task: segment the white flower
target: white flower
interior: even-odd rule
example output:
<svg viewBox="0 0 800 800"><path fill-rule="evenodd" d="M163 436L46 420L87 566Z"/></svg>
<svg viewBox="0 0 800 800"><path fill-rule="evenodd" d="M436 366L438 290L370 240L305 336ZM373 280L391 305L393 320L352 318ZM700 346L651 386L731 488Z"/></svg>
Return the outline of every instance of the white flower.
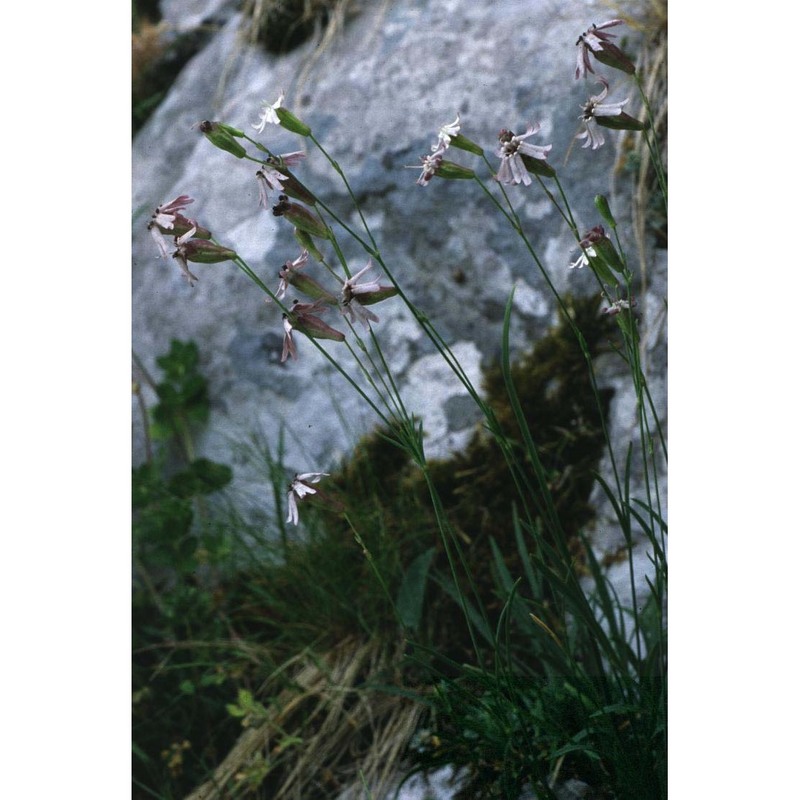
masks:
<svg viewBox="0 0 800 800"><path fill-rule="evenodd" d="M341 308L344 315L353 322L360 321L365 327L369 327L369 321L378 322L379 317L367 309L358 301L357 296L377 292L382 288L377 280L356 284L359 278L372 268L371 258L365 267L344 282L341 295Z"/></svg>
<svg viewBox="0 0 800 800"><path fill-rule="evenodd" d="M276 110L281 107L284 99L283 89L277 101L271 105L264 101L265 104L258 124L250 124L259 133L263 133L265 127L268 122L272 124L281 124L277 115Z"/></svg>
<svg viewBox="0 0 800 800"><path fill-rule="evenodd" d="M175 239L176 249L173 253L172 256L178 263L182 273L189 283L190 287L194 287L194 282L199 279L189 270L185 244L193 237L197 229L193 227L183 235Z"/></svg>
<svg viewBox="0 0 800 800"><path fill-rule="evenodd" d="M302 474L296 474L289 487L287 496L288 514L286 521L297 525L299 521L299 517L297 501L302 499L309 494L316 494L318 491L308 484L317 484L321 478L330 475L327 473L304 473Z"/></svg>
<svg viewBox="0 0 800 800"><path fill-rule="evenodd" d="M422 172L416 183L422 186L426 186L435 175L442 162L442 156L446 148L441 146L429 155L421 157L422 167ZM418 168L412 166L411 168Z"/></svg>
<svg viewBox="0 0 800 800"><path fill-rule="evenodd" d="M523 141L538 132L541 126L537 123L528 127L525 134L517 135L506 129L502 129L498 137L501 143L496 153L501 159L501 165L495 178L501 183L510 184L517 184L522 183L526 186L530 185L532 180L525 165L520 156L523 155L544 161L553 145L541 146L533 145Z"/></svg>
<svg viewBox="0 0 800 800"><path fill-rule="evenodd" d="M166 239L159 229L156 224L152 223L147 226L161 254L161 258L167 258L171 255L168 243Z"/></svg>
<svg viewBox="0 0 800 800"><path fill-rule="evenodd" d="M264 166L256 172L256 176L259 190L259 204L263 209L271 209L271 202L269 198L269 190L276 190L280 193L284 190L281 182L287 180L287 177L271 167Z"/></svg>
<svg viewBox="0 0 800 800"><path fill-rule="evenodd" d="M623 299L620 299L615 301L608 307L604 309L602 313L610 316L614 316L620 313L621 311L630 309L636 302Z"/></svg>
<svg viewBox="0 0 800 800"><path fill-rule="evenodd" d="M440 128L437 142L432 145L432 151L435 152L441 148L446 149L450 144L451 138L458 135L460 130L460 114L458 114L454 122L443 126Z"/></svg>
<svg viewBox="0 0 800 800"><path fill-rule="evenodd" d="M299 270L307 264L309 255L307 250L304 249L298 258L293 261L287 261L279 274L280 280L276 296L277 300L282 300L285 295L291 280L292 272Z"/></svg>
<svg viewBox="0 0 800 800"><path fill-rule="evenodd" d="M590 246L585 249L580 255L576 261L568 265L569 269L577 268L582 268L589 265L589 257L593 258L597 256L597 254L594 248Z"/></svg>
<svg viewBox="0 0 800 800"><path fill-rule="evenodd" d="M582 105L582 113L580 118L584 125L584 131L578 134L575 138L587 140L581 147L585 148L591 146L592 151L597 149L605 143L604 137L596 122L596 118L618 116L623 114L622 108L629 100L613 103L602 103L608 93L609 87L608 80L598 75L598 82L604 87L599 95L591 96L587 102Z"/></svg>
<svg viewBox="0 0 800 800"><path fill-rule="evenodd" d="M293 359L297 359L296 347L293 341L292 334L293 327L286 314L283 314L283 326L285 331L282 350L281 363L285 362L290 355Z"/></svg>

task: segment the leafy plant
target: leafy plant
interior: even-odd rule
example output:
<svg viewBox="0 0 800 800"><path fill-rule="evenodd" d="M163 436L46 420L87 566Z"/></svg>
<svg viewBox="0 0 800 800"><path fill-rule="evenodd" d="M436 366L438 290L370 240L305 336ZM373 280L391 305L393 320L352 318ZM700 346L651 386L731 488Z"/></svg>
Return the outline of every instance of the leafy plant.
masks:
<svg viewBox="0 0 800 800"><path fill-rule="evenodd" d="M666 535L659 480L667 443L648 386L634 289L645 284L644 271L638 281L607 197L595 197L596 225L580 231L546 145L525 141L541 129L533 125L522 135L502 128L492 164L483 147L463 134L461 118L441 128L431 152L423 157L418 185L454 179L481 192L492 212L519 238L560 312L561 324L515 363L509 343L514 289L509 287L499 361L479 392L430 317L414 304L397 281L341 168L308 126L284 105L284 94L263 108L257 135L274 123L299 136L330 165L353 205L346 213L329 206L294 175L304 153L278 154L232 124L206 121L199 128L211 144L238 159L257 162L261 203L278 190L272 214L283 219L302 249L281 271L278 291L268 288L244 259L182 211L194 200L184 194L158 207L149 224L163 257L172 255L191 286L195 280L188 264L232 262L282 313L283 361L298 357L294 336L304 335L377 418L378 427L338 469L296 475L287 483L267 444L265 459L279 517L246 570L230 574L211 592L197 574L211 517L205 499L230 478L224 467L194 458L190 430L207 419L207 394L192 346L176 344L160 363L167 377L157 388L153 437L178 449L136 477L135 503L140 559L161 568L169 602L141 569L142 582L174 638L190 639L194 624L203 636L188 646L196 659L176 669L178 695L191 696L211 677L209 654L217 625L237 635L218 639L229 658L221 673L237 680L225 706L229 717L246 721L248 730L192 797L248 790L282 798L321 787L314 777L298 777L314 767L326 775L324 795L335 795L355 772L343 749L330 743L348 719L364 720L407 741L424 708L429 735L415 751L419 768L450 763L468 768L465 796L516 798L526 789L553 798L560 778L580 779L608 798L662 800L666 793ZM481 414L482 426L462 453L438 461L426 457L424 421L411 414L376 331L372 305L395 298L403 304ZM667 185L656 119L636 65L607 32L624 23L615 18L580 34L577 77L585 77L595 62L629 75L640 95L644 121L622 110L628 101L608 100L609 81L581 106L582 131L575 137L594 150L605 144L604 129L626 132L644 142L637 156L666 209ZM597 283L597 295L581 300L559 292L506 186L541 192L573 234L579 257L570 267L586 267ZM591 547L592 488L602 489L625 545L631 601L625 606ZM601 388L595 369L599 355L611 356L628 371L636 402L631 421L639 434L622 455L608 428L610 392ZM171 734L167 769L183 768L193 739ZM644 542L652 568L644 589L636 577L635 543ZM385 752L372 744L369 776L386 786ZM298 743L270 761L260 752L276 740ZM362 249L368 262L354 269L341 241ZM356 725L345 750L358 749L369 733ZM246 642L253 657L239 673L234 668ZM305 533L291 538L286 525L300 523L300 504ZM309 301L283 302L290 285ZM375 264L388 283L363 277ZM228 530L247 526L232 513Z"/></svg>

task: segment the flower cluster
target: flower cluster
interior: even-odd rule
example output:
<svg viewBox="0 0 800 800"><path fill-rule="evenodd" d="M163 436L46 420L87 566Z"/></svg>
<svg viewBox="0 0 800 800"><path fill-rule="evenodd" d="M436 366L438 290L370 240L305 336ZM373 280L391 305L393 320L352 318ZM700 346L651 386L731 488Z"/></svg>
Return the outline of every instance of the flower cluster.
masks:
<svg viewBox="0 0 800 800"><path fill-rule="evenodd" d="M196 222L180 213L195 200L186 195L180 195L175 199L156 208L147 227L151 234L162 258L172 258L176 260L189 285L193 286L198 279L189 269L188 262L205 263L218 263L237 258L236 252L211 242L211 233ZM174 246L172 252L166 236L174 236Z"/></svg>
<svg viewBox="0 0 800 800"><path fill-rule="evenodd" d="M431 153L421 157L422 171L416 183L422 186L427 186L431 179L436 176L448 179L469 179L474 177L474 171L459 164L444 159L444 154L451 146L460 149L480 155L484 152L481 147L460 133L461 128L460 113L453 122L440 127L437 138L431 146ZM414 170L420 167L412 166Z"/></svg>
<svg viewBox="0 0 800 800"><path fill-rule="evenodd" d="M592 96L583 104L580 119L584 128L575 138L585 140L581 147L596 150L605 143L605 137L598 126L620 130L643 130L645 125L622 111L622 107L627 104L628 100L604 103L609 91L609 82L605 77L598 75L597 80L603 87L600 94ZM578 47L577 65L575 75L576 80L594 72L590 59L590 55L603 64L630 74L635 73L635 66L619 47L612 43L616 35L608 33L607 29L624 23L622 19L613 19L592 27L580 35L576 43Z"/></svg>

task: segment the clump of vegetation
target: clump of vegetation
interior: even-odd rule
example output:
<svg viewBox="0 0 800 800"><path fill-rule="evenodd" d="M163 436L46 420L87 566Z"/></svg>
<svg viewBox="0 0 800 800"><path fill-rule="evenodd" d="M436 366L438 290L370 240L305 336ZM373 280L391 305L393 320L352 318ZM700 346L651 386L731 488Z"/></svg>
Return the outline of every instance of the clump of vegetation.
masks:
<svg viewBox="0 0 800 800"><path fill-rule="evenodd" d="M247 0L243 10L243 14L250 41L261 43L268 52L280 54L289 52L313 36L321 36L328 26L332 32L339 28L343 23L350 6L350 0Z"/></svg>
<svg viewBox="0 0 800 800"><path fill-rule="evenodd" d="M207 121L200 129L213 147L258 163L259 201L266 208L272 191L282 190L274 207L303 249L297 259L286 262L275 293L235 250L207 239L211 232L180 213L194 200L186 193L158 206L147 226L163 258L174 258L191 288L197 280L187 264L233 262L282 312L283 362L298 357L294 336L306 336L381 422L337 471L285 474L282 441L258 449L275 498L276 517L257 526L244 521L224 495L228 468L194 458L191 429L207 419L205 387L193 346L177 344L159 364L165 373L147 431L162 444L135 476L135 701L151 713L176 710L168 720L137 717L135 782L144 795L174 796L196 786L189 800L242 796L334 798L360 776L367 793L383 798L405 746L417 770L444 764L465 769L464 798L517 798L525 791L553 800L560 780L571 779L609 800L663 800L666 794L666 536L660 478L667 441L646 379L638 303L647 283L645 266L635 275L609 198L596 194L594 227L580 229L549 155L554 145L527 142L541 127L537 122L522 135L501 128L492 161L457 114L422 158L418 186L453 179L478 189L522 243L561 313L561 324L514 362L510 355L513 288L506 304L499 361L478 391L433 322L400 286L341 167L305 122L285 106L283 91L275 104L265 101L256 135L275 125L304 139L308 151L280 155L231 124ZM479 410L483 424L461 454L431 462L425 455L424 422L411 415L374 325L380 321L370 307L391 298L400 300ZM583 149L602 147L611 130L642 138L664 208L668 189L662 147L653 137L660 127L636 65L617 43L623 19L610 19L579 34L575 80L595 76L602 89L581 105ZM605 304L560 295L506 186L529 192L540 188L569 227L581 255L568 267L584 267ZM607 427L610 393L598 388L594 359L610 348L630 375L635 436L622 459ZM604 492L628 564L624 603L590 545L592 488ZM359 221L357 230L292 174L312 151L323 157L346 187ZM594 69L615 69L631 79L641 97L644 120L623 111L630 98L605 101L611 83ZM342 284L335 295L311 276L313 258ZM349 262L339 236L361 246L368 263ZM643 542L652 568L643 580L633 547ZM317 315L336 307L342 313L335 329ZM284 303L289 285L309 300ZM250 563L228 556L232 538ZM346 346L357 370L336 360ZM363 276L377 266L387 284ZM609 460L603 475L595 473L602 454ZM651 174L640 157L639 175Z"/></svg>
<svg viewBox="0 0 800 800"><path fill-rule="evenodd" d="M380 431L363 438L327 482L326 491L347 501L346 517L326 504L303 506L308 536L291 540L278 524L251 567L234 566L223 530L247 534L247 524L221 502L209 507L205 500L224 488L232 475L227 467L191 457L191 433L208 420L207 385L198 370L198 353L194 344L173 342L169 353L157 361L166 375L156 386L159 402L151 411L149 429L160 447L154 459L134 470L135 557L134 614L134 776L137 784L164 793L185 794L206 779L213 764L233 784L274 792L294 782L293 771L307 750L286 743L308 742L353 709L394 730L394 763L403 753L442 674L453 675L449 657L468 658L471 646L459 608L447 587L447 570L421 479L405 453ZM562 324L513 365L523 379L519 390L564 499L574 505L575 533L592 518L587 498L600 449L588 387L581 383L580 351ZM465 543L465 557L485 604L499 614L499 586L486 566L492 559L492 540L508 553L516 553L508 490L502 487L503 455L480 430L465 451L432 465L444 488L444 504ZM593 353L604 349L611 330L592 299L571 301L576 318L584 327ZM331 792L352 777L352 761L339 752L320 756L308 776L329 771ZM487 372L485 389L500 418L514 429L500 379L494 370ZM350 690L332 694L326 674L359 657L360 668L346 672ZM249 735L278 748L267 765L252 747L239 748L243 724ZM363 731L354 733L349 747L364 751L363 765L378 742ZM221 766L226 752L239 753L240 763ZM506 564L515 574L523 573L518 554ZM403 632L417 644L404 656ZM411 691L418 701L399 695Z"/></svg>

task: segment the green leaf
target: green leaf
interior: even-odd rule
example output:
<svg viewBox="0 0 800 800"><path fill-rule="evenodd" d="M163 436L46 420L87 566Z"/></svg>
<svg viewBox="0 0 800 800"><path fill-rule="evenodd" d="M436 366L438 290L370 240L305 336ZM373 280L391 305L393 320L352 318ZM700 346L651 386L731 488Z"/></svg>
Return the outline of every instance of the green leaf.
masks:
<svg viewBox="0 0 800 800"><path fill-rule="evenodd" d="M170 480L168 487L171 492L179 497L186 498L198 495L208 495L222 488L231 482L233 473L230 467L204 458L199 458L192 462L186 470L176 475Z"/></svg>
<svg viewBox="0 0 800 800"><path fill-rule="evenodd" d="M435 552L435 548L430 548L414 559L407 571L399 590L396 604L398 613L404 626L413 630L418 630L421 619L428 574Z"/></svg>

